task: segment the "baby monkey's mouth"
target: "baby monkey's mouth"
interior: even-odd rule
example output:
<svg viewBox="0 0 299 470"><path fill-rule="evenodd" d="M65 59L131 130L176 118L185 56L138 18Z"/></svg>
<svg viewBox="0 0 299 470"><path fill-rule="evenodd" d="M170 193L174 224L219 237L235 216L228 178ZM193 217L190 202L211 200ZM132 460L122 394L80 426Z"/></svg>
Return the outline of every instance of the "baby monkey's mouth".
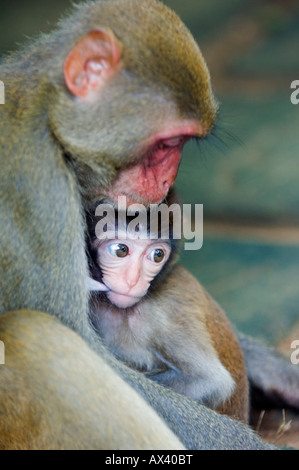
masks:
<svg viewBox="0 0 299 470"><path fill-rule="evenodd" d="M110 302L111 303L116 306L116 307L125 309L131 307L140 301L142 297L121 293L112 290L108 290L110 291L106 292L106 296Z"/></svg>
<svg viewBox="0 0 299 470"><path fill-rule="evenodd" d="M102 282L97 281L89 276L88 279L88 287L89 291L105 293L107 298L111 304L119 308L123 308L125 309L131 307L140 301L142 297L117 292L108 287Z"/></svg>

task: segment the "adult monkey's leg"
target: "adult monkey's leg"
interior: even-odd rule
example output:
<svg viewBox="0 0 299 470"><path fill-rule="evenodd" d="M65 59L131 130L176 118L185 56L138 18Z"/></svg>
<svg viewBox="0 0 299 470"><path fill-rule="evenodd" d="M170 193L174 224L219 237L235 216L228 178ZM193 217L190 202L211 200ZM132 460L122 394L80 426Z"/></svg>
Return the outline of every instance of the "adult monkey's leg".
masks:
<svg viewBox="0 0 299 470"><path fill-rule="evenodd" d="M7 313L0 318L0 337L5 344L5 364L0 366L0 393L1 397L0 414L0 449L184 449L175 432L187 448L194 449L269 449L272 448L261 441L248 427L197 404L193 401L162 388L142 375L130 370L109 355L105 357L120 373L151 404L153 409L109 367L100 356L93 352L81 337L63 325L54 317L40 312L24 310ZM158 417L153 408L166 420L169 427Z"/></svg>
<svg viewBox="0 0 299 470"><path fill-rule="evenodd" d="M5 345L5 364L0 366L0 393L1 397L0 412L0 449L6 449L183 449L183 446L162 420L149 405L106 364L100 356L93 352L81 337L58 321L55 317L40 312L24 310L8 313L0 317L0 337Z"/></svg>

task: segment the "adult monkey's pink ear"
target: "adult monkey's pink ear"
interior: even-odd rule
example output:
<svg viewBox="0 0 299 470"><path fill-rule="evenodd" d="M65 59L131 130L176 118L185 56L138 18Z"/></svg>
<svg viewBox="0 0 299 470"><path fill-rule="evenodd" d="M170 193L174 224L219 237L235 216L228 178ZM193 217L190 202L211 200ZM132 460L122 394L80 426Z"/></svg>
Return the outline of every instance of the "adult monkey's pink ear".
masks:
<svg viewBox="0 0 299 470"><path fill-rule="evenodd" d="M120 42L116 38L112 31L108 29L97 29L91 31L78 42L69 53L66 58L64 64L64 77L67 88L76 96L82 98L88 97L91 92L99 89L119 70L121 63L121 58L122 50Z"/></svg>

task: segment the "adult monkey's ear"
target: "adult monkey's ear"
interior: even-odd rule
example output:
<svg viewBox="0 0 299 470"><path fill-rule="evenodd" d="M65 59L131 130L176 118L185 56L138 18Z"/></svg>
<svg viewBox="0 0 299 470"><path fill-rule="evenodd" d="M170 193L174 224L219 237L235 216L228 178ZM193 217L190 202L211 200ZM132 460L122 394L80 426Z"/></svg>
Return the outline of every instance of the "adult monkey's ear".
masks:
<svg viewBox="0 0 299 470"><path fill-rule="evenodd" d="M99 28L91 31L80 40L72 49L67 56L64 63L64 75L66 86L73 95L82 98L88 97L91 92L98 90L119 70L121 63L122 48L120 43L116 38L112 30Z"/></svg>

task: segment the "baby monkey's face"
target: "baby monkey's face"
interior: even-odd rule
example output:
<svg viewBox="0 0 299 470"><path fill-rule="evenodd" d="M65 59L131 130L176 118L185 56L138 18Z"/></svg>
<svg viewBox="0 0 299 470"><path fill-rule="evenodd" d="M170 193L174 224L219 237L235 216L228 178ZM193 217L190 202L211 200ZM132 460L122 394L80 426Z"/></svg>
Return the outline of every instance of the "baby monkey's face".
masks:
<svg viewBox="0 0 299 470"><path fill-rule="evenodd" d="M170 241L164 240L138 239L118 239L101 241L98 246L98 256L97 260L102 272L102 281L108 289L106 294L111 303L120 308L125 308L130 307L137 303L144 297L148 290L151 282L159 273L169 258L171 251Z"/></svg>

